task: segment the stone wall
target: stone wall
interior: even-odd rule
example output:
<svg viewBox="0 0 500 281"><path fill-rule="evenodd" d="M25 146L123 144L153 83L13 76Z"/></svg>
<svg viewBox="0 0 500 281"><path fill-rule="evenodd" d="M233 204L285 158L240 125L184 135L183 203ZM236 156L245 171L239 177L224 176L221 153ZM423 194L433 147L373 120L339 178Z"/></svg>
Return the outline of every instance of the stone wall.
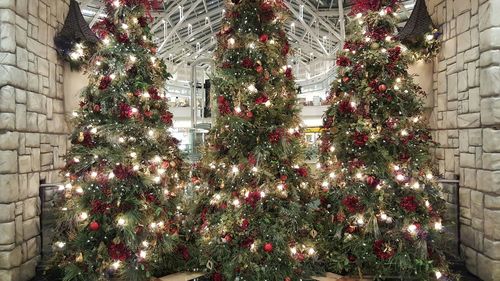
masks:
<svg viewBox="0 0 500 281"><path fill-rule="evenodd" d="M500 128L500 72L500 7L500 0L426 0L433 21L441 27L444 41L443 48L434 65L434 109L431 116L431 123L436 133L436 140L441 144L436 153L439 163L440 172L447 179L459 178L460 182L458 190L459 198L461 250L468 269L483 280L500 280ZM454 205L458 202L449 201Z"/></svg>
<svg viewBox="0 0 500 281"><path fill-rule="evenodd" d="M63 67L56 54L53 44L54 35L61 27L68 9L69 0L0 0L0 281L28 280L33 277L40 253L40 210L39 187L41 182L60 182L59 170L64 164L63 157L66 153L68 129L65 120L63 100Z"/></svg>

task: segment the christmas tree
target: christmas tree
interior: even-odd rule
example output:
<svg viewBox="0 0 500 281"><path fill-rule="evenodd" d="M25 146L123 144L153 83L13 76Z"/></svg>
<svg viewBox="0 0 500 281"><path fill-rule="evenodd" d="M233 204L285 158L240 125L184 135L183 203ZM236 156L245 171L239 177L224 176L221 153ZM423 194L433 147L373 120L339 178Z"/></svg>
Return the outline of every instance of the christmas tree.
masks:
<svg viewBox="0 0 500 281"><path fill-rule="evenodd" d="M323 189L322 208L329 216L323 215L323 228L320 232L325 243L325 252L321 252L331 271L371 275L378 279L392 276L425 280L439 279L447 274L446 263L436 245L443 231L441 217L444 212L444 204L433 175L433 162L430 155L430 150L433 144L423 113L422 91L414 82L407 70L413 56L397 39L396 32L398 1L362 1L356 1L353 7L353 16L348 26L350 33L337 57L339 79L334 81L329 98L330 106L325 113L324 126L320 146L323 179L321 183Z"/></svg>
<svg viewBox="0 0 500 281"><path fill-rule="evenodd" d="M178 257L177 240L178 225L177 214L177 195L181 192L183 163L177 145L177 140L170 136L169 129L172 124L172 115L168 110L163 89L164 82L170 76L163 61L155 57L156 50L149 25L153 21L150 12L152 8L149 0L104 0L107 15L95 28L102 42L89 65L89 85L83 92L79 110L74 113L76 126L71 137L72 147L69 152L65 170L70 182L64 187L64 196L66 200L55 243L56 259L64 270L65 280L148 280L155 266L170 258Z"/></svg>
<svg viewBox="0 0 500 281"><path fill-rule="evenodd" d="M316 234L311 218L312 213L309 209L312 193L308 168L303 162L304 146L300 125L297 91L291 69L287 64L287 55L291 49L284 30L284 23L287 18L287 10L282 1L260 0L227 1L222 27L218 35L218 47L215 53L216 67L212 79L214 97L217 101L218 114L207 140L207 148L197 170L204 185L200 185L196 202L195 219L199 224L196 230L200 237L199 242L202 266L207 266L213 280L298 280L309 273L317 257L314 241Z"/></svg>

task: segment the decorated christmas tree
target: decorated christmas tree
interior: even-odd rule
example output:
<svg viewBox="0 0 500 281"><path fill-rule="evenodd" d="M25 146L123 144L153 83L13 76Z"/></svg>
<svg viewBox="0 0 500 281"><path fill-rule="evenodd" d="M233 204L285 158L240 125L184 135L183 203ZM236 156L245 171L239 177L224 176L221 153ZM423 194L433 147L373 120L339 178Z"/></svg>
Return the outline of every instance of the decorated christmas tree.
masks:
<svg viewBox="0 0 500 281"><path fill-rule="evenodd" d="M65 280L148 280L156 265L163 264L170 258L174 259L178 256L177 239L178 226L177 213L177 195L181 192L183 163L177 147L177 140L170 136L169 129L172 124L172 115L168 110L163 89L164 82L170 76L163 61L155 57L156 50L149 25L152 21L150 0L106 0L105 5L107 16L96 26L96 31L102 42L89 65L89 85L83 92L79 110L74 113L76 125L71 138L71 146L65 171L69 181L63 191L66 201L57 231L58 235L55 241L56 259L64 270Z"/></svg>
<svg viewBox="0 0 500 281"><path fill-rule="evenodd" d="M206 150L198 169L202 183L197 191L195 216L202 267L207 266L212 280L298 280L309 273L317 257L314 239L316 232L311 216L310 204L313 186L310 182L308 167L303 162L304 146L300 125L297 91L291 69L287 64L287 55L291 49L284 32L284 23L289 15L282 1L260 0L227 1L221 30L218 34L218 47L215 53L217 64L212 79L214 97L217 101L218 114L208 137Z"/></svg>
<svg viewBox="0 0 500 281"><path fill-rule="evenodd" d="M350 33L337 57L338 80L334 81L329 98L330 106L324 116L324 128L320 143L323 197L322 204L323 228L320 233L325 245L323 255L331 271L371 275L378 279L394 276L422 280L434 280L448 275L446 263L436 245L443 231L442 222L444 207L433 173L433 162L430 154L433 143L423 115L423 92L414 82L407 70L413 56L397 39L398 7L397 1L356 1L353 7L353 15L348 27Z"/></svg>

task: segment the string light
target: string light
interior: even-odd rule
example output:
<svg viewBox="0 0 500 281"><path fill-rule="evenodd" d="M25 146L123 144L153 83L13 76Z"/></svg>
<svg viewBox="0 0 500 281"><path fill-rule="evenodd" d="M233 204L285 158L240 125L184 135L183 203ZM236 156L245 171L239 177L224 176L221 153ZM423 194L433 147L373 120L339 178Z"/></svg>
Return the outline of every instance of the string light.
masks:
<svg viewBox="0 0 500 281"><path fill-rule="evenodd" d="M414 224L410 224L412 225L409 225L407 229L408 229L408 232L412 233L410 234L415 234L417 230L417 226Z"/></svg>
<svg viewBox="0 0 500 281"><path fill-rule="evenodd" d="M59 248L61 249L65 247L66 243L61 241L57 241L59 242L55 242L54 245Z"/></svg>
<svg viewBox="0 0 500 281"><path fill-rule="evenodd" d="M88 218L88 213L84 212L81 212L79 216L80 220L84 221L85 220Z"/></svg>
<svg viewBox="0 0 500 281"><path fill-rule="evenodd" d="M120 226L124 226L126 223L125 219L124 218L120 218L117 220L117 224Z"/></svg>
<svg viewBox="0 0 500 281"><path fill-rule="evenodd" d="M434 229L438 231L441 231L443 228L442 222L440 221L438 221L434 223Z"/></svg>
<svg viewBox="0 0 500 281"><path fill-rule="evenodd" d="M116 270L120 267L121 263L120 261L116 261L111 264L113 265L111 265L114 270Z"/></svg>
<svg viewBox="0 0 500 281"><path fill-rule="evenodd" d="M437 279L439 279L443 276L441 272L439 271L435 271L435 275Z"/></svg>

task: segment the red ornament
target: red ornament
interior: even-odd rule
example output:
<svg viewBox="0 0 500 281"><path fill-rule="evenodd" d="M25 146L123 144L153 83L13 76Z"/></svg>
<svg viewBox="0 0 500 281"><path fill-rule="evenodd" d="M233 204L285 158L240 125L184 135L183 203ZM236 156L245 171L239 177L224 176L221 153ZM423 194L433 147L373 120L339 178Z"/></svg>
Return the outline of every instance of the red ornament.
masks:
<svg viewBox="0 0 500 281"><path fill-rule="evenodd" d="M378 86L378 90L381 92L385 92L387 90L387 86L385 84L381 84Z"/></svg>
<svg viewBox="0 0 500 281"><path fill-rule="evenodd" d="M162 122L166 124L167 125L171 125L172 123L173 114L172 113L167 111L166 113L161 116L161 118Z"/></svg>
<svg viewBox="0 0 500 281"><path fill-rule="evenodd" d="M253 118L253 116L254 116L252 111L250 111L246 112L247 119L248 118Z"/></svg>
<svg viewBox="0 0 500 281"><path fill-rule="evenodd" d="M262 34L261 36L260 34L259 41L263 43L264 43L268 41L269 37L267 34Z"/></svg>
<svg viewBox="0 0 500 281"><path fill-rule="evenodd" d="M272 252L273 248L273 247L272 243L266 243L263 248L264 248L264 251L268 253L271 252Z"/></svg>
<svg viewBox="0 0 500 281"><path fill-rule="evenodd" d="M400 206L408 212L415 212L417 209L417 204L416 200L414 196L407 196L403 198L402 198L400 202Z"/></svg>
<svg viewBox="0 0 500 281"><path fill-rule="evenodd" d="M362 207L359 201L360 201L358 197L354 196L347 196L342 200L342 204L345 206L350 213L354 213L362 209Z"/></svg>
<svg viewBox="0 0 500 281"><path fill-rule="evenodd" d="M99 230L100 226L98 222L94 221L89 224L89 228L91 231L95 231Z"/></svg>
<svg viewBox="0 0 500 281"><path fill-rule="evenodd" d="M263 69L262 65L258 65L256 68L256 72L258 73L262 73L264 69Z"/></svg>
<svg viewBox="0 0 500 281"><path fill-rule="evenodd" d="M308 176L308 172L307 168L303 167L301 167L296 170L298 175L302 177L306 177Z"/></svg>
<svg viewBox="0 0 500 281"><path fill-rule="evenodd" d="M385 12L389 14L393 12L393 11L392 7L388 7L384 10L387 11Z"/></svg>
<svg viewBox="0 0 500 281"><path fill-rule="evenodd" d="M231 234L226 234L223 239L225 243L228 243L232 241L232 237Z"/></svg>
<svg viewBox="0 0 500 281"><path fill-rule="evenodd" d="M254 67L254 63L252 59L248 57L247 57L242 60L241 65L246 68L252 68Z"/></svg>
<svg viewBox="0 0 500 281"><path fill-rule="evenodd" d="M356 131L353 136L355 146L363 146L367 143L369 138L367 134L365 133Z"/></svg>
<svg viewBox="0 0 500 281"><path fill-rule="evenodd" d="M96 112L100 112L101 110L101 108L99 104L95 104L93 107L93 111Z"/></svg>
<svg viewBox="0 0 500 281"><path fill-rule="evenodd" d="M266 103L269 99L267 95L263 94L262 95L258 97L255 101L256 104L262 104Z"/></svg>
<svg viewBox="0 0 500 281"><path fill-rule="evenodd" d="M110 76L106 76L101 79L100 84L98 88L100 89L98 90L104 90L108 88L112 81L112 78Z"/></svg>
<svg viewBox="0 0 500 281"><path fill-rule="evenodd" d="M285 276L284 281L291 281L291 278L290 277L286 277Z"/></svg>
<svg viewBox="0 0 500 281"><path fill-rule="evenodd" d="M350 81L350 78L346 76L342 78L342 80L345 84L346 83Z"/></svg>

